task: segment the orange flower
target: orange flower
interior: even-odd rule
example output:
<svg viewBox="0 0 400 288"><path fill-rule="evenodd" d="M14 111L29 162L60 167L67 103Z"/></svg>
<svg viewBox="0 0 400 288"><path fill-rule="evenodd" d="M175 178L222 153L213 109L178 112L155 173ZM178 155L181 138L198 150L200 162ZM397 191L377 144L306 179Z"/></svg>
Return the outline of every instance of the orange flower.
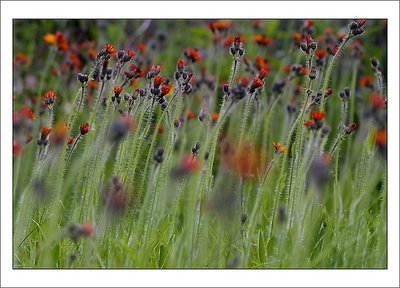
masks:
<svg viewBox="0 0 400 288"><path fill-rule="evenodd" d="M190 110L188 110L187 109L186 114L189 120L197 118L196 117L196 115Z"/></svg>
<svg viewBox="0 0 400 288"><path fill-rule="evenodd" d="M94 80L92 80L88 82L88 87L91 88L97 88L98 86L98 81Z"/></svg>
<svg viewBox="0 0 400 288"><path fill-rule="evenodd" d="M83 235L87 237L92 237L94 234L94 225L90 222L86 222L84 223L83 223L81 227Z"/></svg>
<svg viewBox="0 0 400 288"><path fill-rule="evenodd" d="M319 121L324 119L325 115L325 113L323 111L315 110L311 112L311 115L314 120L315 121Z"/></svg>
<svg viewBox="0 0 400 288"><path fill-rule="evenodd" d="M302 37L301 38L301 34L297 33L294 33L292 36L293 39L297 41L300 41Z"/></svg>
<svg viewBox="0 0 400 288"><path fill-rule="evenodd" d="M41 130L42 137L45 138L52 132L52 129L46 127L42 127Z"/></svg>
<svg viewBox="0 0 400 288"><path fill-rule="evenodd" d="M376 144L381 145L381 146L386 145L387 141L387 133L386 129L380 129L376 131L375 136L375 140Z"/></svg>
<svg viewBox="0 0 400 288"><path fill-rule="evenodd" d="M184 55L193 62L197 62L202 60L202 56L200 54L197 49L193 48L186 48L184 52Z"/></svg>
<svg viewBox="0 0 400 288"><path fill-rule="evenodd" d="M20 61L26 64L30 62L30 59L22 53L18 52L15 55L15 59Z"/></svg>
<svg viewBox="0 0 400 288"><path fill-rule="evenodd" d="M56 32L57 42L59 50L66 52L68 49L69 44L68 41L65 36L60 32Z"/></svg>
<svg viewBox="0 0 400 288"><path fill-rule="evenodd" d="M163 134L165 130L164 126L162 125L160 125L158 129L158 134Z"/></svg>
<svg viewBox="0 0 400 288"><path fill-rule="evenodd" d="M373 81L373 80L372 76L368 75L367 75L363 77L359 80L359 86L362 87L367 87L371 85Z"/></svg>
<svg viewBox="0 0 400 288"><path fill-rule="evenodd" d="M135 46L137 50L140 50L138 51L142 54L144 54L146 47L147 46L143 43L139 43Z"/></svg>
<svg viewBox="0 0 400 288"><path fill-rule="evenodd" d="M219 114L216 112L212 112L211 117L212 120L216 122L219 118Z"/></svg>
<svg viewBox="0 0 400 288"><path fill-rule="evenodd" d="M52 45L57 43L57 36L55 34L47 33L46 33L43 38L46 43Z"/></svg>
<svg viewBox="0 0 400 288"><path fill-rule="evenodd" d="M92 48L89 48L88 53L88 54L91 58L95 58L97 56L97 52Z"/></svg>
<svg viewBox="0 0 400 288"><path fill-rule="evenodd" d="M129 57L133 57L137 54L135 52L129 49L128 48L127 53Z"/></svg>
<svg viewBox="0 0 400 288"><path fill-rule="evenodd" d="M279 152L278 151L282 153L284 153L288 151L289 150L280 144L280 143L273 141L272 143L275 149L275 152Z"/></svg>
<svg viewBox="0 0 400 288"><path fill-rule="evenodd" d="M258 44L263 45L268 45L272 43L272 38L264 35L256 35L254 36L253 37L253 41Z"/></svg>
<svg viewBox="0 0 400 288"><path fill-rule="evenodd" d="M105 46L106 51L110 54L114 54L116 51L116 50L113 46L112 44L108 43L106 43Z"/></svg>
<svg viewBox="0 0 400 288"><path fill-rule="evenodd" d="M47 106L50 106L54 104L56 97L56 91L52 90L50 90L46 93L45 92L44 98L43 96L42 100Z"/></svg>
<svg viewBox="0 0 400 288"><path fill-rule="evenodd" d="M314 125L314 121L310 119L304 121L304 126L306 127L310 127L313 123Z"/></svg>
<svg viewBox="0 0 400 288"><path fill-rule="evenodd" d="M84 135L88 133L89 131L89 125L88 123L84 123L80 125L80 131L81 135Z"/></svg>
<svg viewBox="0 0 400 288"><path fill-rule="evenodd" d="M114 89L114 93L119 95L123 90L123 88L119 86L115 86Z"/></svg>
<svg viewBox="0 0 400 288"><path fill-rule="evenodd" d="M315 51L315 55L320 58L322 58L326 55L327 51L324 49L319 49Z"/></svg>

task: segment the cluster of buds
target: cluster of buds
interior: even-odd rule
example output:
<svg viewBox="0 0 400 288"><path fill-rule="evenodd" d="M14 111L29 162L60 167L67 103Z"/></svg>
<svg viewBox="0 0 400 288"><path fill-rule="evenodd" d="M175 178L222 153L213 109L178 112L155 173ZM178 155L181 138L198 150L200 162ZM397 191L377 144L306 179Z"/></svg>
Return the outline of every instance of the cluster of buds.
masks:
<svg viewBox="0 0 400 288"><path fill-rule="evenodd" d="M153 160L158 164L162 163L163 160L164 148L161 147L157 149L153 156Z"/></svg>
<svg viewBox="0 0 400 288"><path fill-rule="evenodd" d="M240 36L236 36L235 38L234 36L234 40L230 48L230 52L234 58L236 60L237 60L245 54L245 51L243 47L242 41Z"/></svg>
<svg viewBox="0 0 400 288"><path fill-rule="evenodd" d="M357 130L357 128L358 128L356 123L352 123L349 125L344 127L343 132L342 139L343 139L348 135L352 134L353 132Z"/></svg>
<svg viewBox="0 0 400 288"><path fill-rule="evenodd" d="M119 50L117 54L117 58L119 62L120 65L122 66L126 63L130 61L136 54L135 52L129 49L128 51L123 50Z"/></svg>
<svg viewBox="0 0 400 288"><path fill-rule="evenodd" d="M177 66L176 70L174 74L175 79L176 79L181 87L182 91L184 94L188 94L192 92L193 91L193 87L191 83L190 83L193 76L193 73L187 71L184 60L180 59L177 62Z"/></svg>
<svg viewBox="0 0 400 288"><path fill-rule="evenodd" d="M147 72L146 78L148 79L152 79L158 75L160 74L162 66L163 65L159 64L157 65L153 65L148 73Z"/></svg>
<svg viewBox="0 0 400 288"><path fill-rule="evenodd" d="M133 94L125 93L124 95L124 99L125 101L128 114L128 116L131 112L133 108L135 100L138 99L138 95L140 94L140 89L136 88Z"/></svg>
<svg viewBox="0 0 400 288"><path fill-rule="evenodd" d="M317 42L313 41L313 39L311 35L309 34L307 34L304 41L300 43L300 49L305 53L308 55L317 49Z"/></svg>
<svg viewBox="0 0 400 288"><path fill-rule="evenodd" d="M320 104L322 97L323 94L322 91L319 91L315 94L311 95L311 104L310 102L309 107L311 106ZM327 88L324 92L325 93L324 100L325 102L328 98L332 93L333 92L331 88ZM311 93L311 91L308 91L308 93Z"/></svg>
<svg viewBox="0 0 400 288"><path fill-rule="evenodd" d="M302 65L298 64L293 64L290 66L290 70L292 74L292 75L297 76L303 76L308 74L307 68Z"/></svg>
<svg viewBox="0 0 400 288"><path fill-rule="evenodd" d="M125 78L125 79L122 85L120 86L124 87L127 84L134 79L143 78L145 75L143 71L139 67L134 64L133 64L129 66L128 70L124 72Z"/></svg>
<svg viewBox="0 0 400 288"><path fill-rule="evenodd" d="M108 63L111 57L111 55L115 53L116 51L112 45L113 44L107 43L103 49L99 50L101 51L96 55L95 62L95 67L93 76L94 80L97 80L100 75L100 79L104 82L110 79L111 79L112 73L112 69L108 69Z"/></svg>
<svg viewBox="0 0 400 288"><path fill-rule="evenodd" d="M206 74L206 68L204 67L201 68L200 78L196 80L195 86L196 90L200 88L202 84L206 85L208 88L211 91L215 89L215 79L212 75L208 76Z"/></svg>
<svg viewBox="0 0 400 288"><path fill-rule="evenodd" d="M223 86L223 90L225 99L232 99L233 102L237 102L245 98L246 97L249 86L249 82L248 78L244 77L238 81L236 85L231 88L230 89L229 84L224 84ZM262 82L263 81L258 78L256 79L258 79Z"/></svg>
<svg viewBox="0 0 400 288"><path fill-rule="evenodd" d="M304 122L304 126L312 130L318 130L322 128L323 126L323 119L325 118L325 114L323 111L315 110L311 112L311 117L312 119L305 120Z"/></svg>
<svg viewBox="0 0 400 288"><path fill-rule="evenodd" d="M90 222L86 222L82 224L78 223L73 223L68 226L65 231L65 234L69 235L72 241L76 242L82 237L92 237L94 234L94 227L92 223Z"/></svg>
<svg viewBox="0 0 400 288"><path fill-rule="evenodd" d="M308 75L311 80L315 79L316 77L317 68L314 66L312 66L310 70L309 75Z"/></svg>
<svg viewBox="0 0 400 288"><path fill-rule="evenodd" d="M349 26L350 31L349 32L349 37L357 36L362 34L365 31L363 25L365 24L366 20L364 19L357 19L359 20L352 21Z"/></svg>

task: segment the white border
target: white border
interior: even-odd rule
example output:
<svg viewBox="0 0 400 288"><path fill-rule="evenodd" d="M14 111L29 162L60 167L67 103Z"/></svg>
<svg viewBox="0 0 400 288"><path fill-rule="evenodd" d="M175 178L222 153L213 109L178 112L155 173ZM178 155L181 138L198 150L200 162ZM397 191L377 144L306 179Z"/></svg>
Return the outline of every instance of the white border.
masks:
<svg viewBox="0 0 400 288"><path fill-rule="evenodd" d="M366 287L399 286L399 180L398 176L399 158L399 30L399 3L382 1L370 2L327 1L255 2L183 2L178 1L170 2L81 2L77 1L65 2L30 1L20 2L3 2L1 7L1 155L1 286L55 287L60 286L95 286L99 287L112 286L173 286L177 287L188 286L272 286L276 287L289 286L303 287L332 286L361 286ZM389 118L389 202L389 225L388 270L167 270L109 270L105 271L83 270L12 270L12 223L11 212L12 194L11 190L12 168L11 140L12 130L11 124L12 104L12 18L227 18L384 18L388 18L388 50L389 60L388 64Z"/></svg>

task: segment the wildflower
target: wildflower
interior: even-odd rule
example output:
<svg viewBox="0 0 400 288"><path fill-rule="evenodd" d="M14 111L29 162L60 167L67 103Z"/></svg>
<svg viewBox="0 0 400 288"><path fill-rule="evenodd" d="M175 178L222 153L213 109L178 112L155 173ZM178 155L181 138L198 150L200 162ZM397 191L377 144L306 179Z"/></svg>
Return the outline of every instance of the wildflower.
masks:
<svg viewBox="0 0 400 288"><path fill-rule="evenodd" d="M162 85L161 88L161 95L163 96L168 95L168 94L170 91L170 87L166 85Z"/></svg>
<svg viewBox="0 0 400 288"><path fill-rule="evenodd" d="M25 55L23 53L17 52L15 55L15 60L16 62L20 61L26 64L30 62L30 59Z"/></svg>
<svg viewBox="0 0 400 288"><path fill-rule="evenodd" d="M46 105L49 108L47 109L52 109L55 102L57 92L53 90L49 90L49 91L45 93L44 98L43 96L42 100Z"/></svg>
<svg viewBox="0 0 400 288"><path fill-rule="evenodd" d="M158 75L154 77L154 87L157 88L159 87L164 80L165 79L161 76Z"/></svg>
<svg viewBox="0 0 400 288"><path fill-rule="evenodd" d="M66 52L68 49L68 45L69 47L68 41L62 32L57 32L56 35L57 39L57 43L59 50Z"/></svg>
<svg viewBox="0 0 400 288"><path fill-rule="evenodd" d="M289 150L280 144L280 143L273 141L272 143L275 149L275 153L279 152L278 151L282 153L284 153L288 151Z"/></svg>
<svg viewBox="0 0 400 288"><path fill-rule="evenodd" d="M216 112L212 112L211 117L211 118L213 122L217 122L219 118L219 114Z"/></svg>
<svg viewBox="0 0 400 288"><path fill-rule="evenodd" d="M264 83L260 78L256 77L253 80L251 85L249 89L250 93L254 93L255 89L262 87Z"/></svg>
<svg viewBox="0 0 400 288"><path fill-rule="evenodd" d="M202 57L198 51L198 49L194 48L186 48L184 51L184 53L185 57L193 63L198 62L202 60Z"/></svg>
<svg viewBox="0 0 400 288"><path fill-rule="evenodd" d="M386 129L378 129L375 134L374 136L375 142L378 146L379 145L383 146L387 144L387 133Z"/></svg>
<svg viewBox="0 0 400 288"><path fill-rule="evenodd" d="M88 123L84 123L80 125L80 134L83 135L87 134L89 131L89 125Z"/></svg>
<svg viewBox="0 0 400 288"><path fill-rule="evenodd" d="M312 66L310 71L309 76L310 79L314 79L316 78L316 74L317 68L314 66Z"/></svg>
<svg viewBox="0 0 400 288"><path fill-rule="evenodd" d="M235 36L232 44L230 49L230 53L233 55L236 60L244 55L245 51L243 47L243 45L242 36Z"/></svg>
<svg viewBox="0 0 400 288"><path fill-rule="evenodd" d="M26 144L32 141L33 140L33 136L34 135L30 134L26 136L25 143Z"/></svg>
<svg viewBox="0 0 400 288"><path fill-rule="evenodd" d="M82 224L82 234L87 237L92 237L94 234L94 227L92 223L90 222L86 222Z"/></svg>
<svg viewBox="0 0 400 288"><path fill-rule="evenodd" d="M82 224L76 223L74 223L70 224L66 229L66 233L68 234L72 241L77 242L82 236L87 237L92 237L94 234L94 225L90 222L86 222Z"/></svg>
<svg viewBox="0 0 400 288"><path fill-rule="evenodd" d="M191 110L187 110L186 113L188 120L190 120L196 118L196 116Z"/></svg>
<svg viewBox="0 0 400 288"><path fill-rule="evenodd" d="M314 124L314 121L310 119L308 119L304 121L304 126L308 128L309 127Z"/></svg>
<svg viewBox="0 0 400 288"><path fill-rule="evenodd" d="M116 50L113 46L112 44L108 43L106 43L105 46L106 52L112 55L113 54L117 51Z"/></svg>
<svg viewBox="0 0 400 288"><path fill-rule="evenodd" d="M57 36L55 34L47 33L46 33L43 38L44 38L44 41L48 44L52 45L57 43Z"/></svg>
<svg viewBox="0 0 400 288"><path fill-rule="evenodd" d="M227 31L230 27L231 26L231 22L227 21L214 21L216 22L212 22L208 23L208 27L214 34L217 30L219 32L223 32Z"/></svg>
<svg viewBox="0 0 400 288"><path fill-rule="evenodd" d="M261 45L267 46L268 45L272 43L272 38L264 35L257 35L253 36L253 41L258 44Z"/></svg>
<svg viewBox="0 0 400 288"><path fill-rule="evenodd" d="M21 107L19 110L19 115L26 118L34 120L35 119L36 119L35 115L34 114L30 108L25 106L26 107Z"/></svg>
<svg viewBox="0 0 400 288"><path fill-rule="evenodd" d="M178 59L177 64L177 70L182 71L185 65L185 63L183 59Z"/></svg>
<svg viewBox="0 0 400 288"><path fill-rule="evenodd" d="M327 52L327 51L323 49L319 49L315 51L315 55L319 58L321 58L325 57L325 56Z"/></svg>
<svg viewBox="0 0 400 288"><path fill-rule="evenodd" d="M327 88L325 91L326 96L327 95L331 95L333 91L331 88Z"/></svg>
<svg viewBox="0 0 400 288"><path fill-rule="evenodd" d="M364 87L373 88L372 82L373 84L373 80L372 76L368 75L365 76L363 76L359 81L359 85L360 87Z"/></svg>
<svg viewBox="0 0 400 288"><path fill-rule="evenodd" d="M119 86L115 86L113 90L114 90L115 95L119 95L123 90L123 88Z"/></svg>
<svg viewBox="0 0 400 288"><path fill-rule="evenodd" d="M75 139L76 138L70 137L69 137L67 141L68 146L69 145L72 145L74 143Z"/></svg>
<svg viewBox="0 0 400 288"><path fill-rule="evenodd" d="M266 77L267 77L268 73L268 72L265 68L261 68L258 75L258 78L262 80Z"/></svg>
<svg viewBox="0 0 400 288"><path fill-rule="evenodd" d="M314 121L320 121L324 119L325 115L325 113L323 111L315 110L311 112L311 115Z"/></svg>

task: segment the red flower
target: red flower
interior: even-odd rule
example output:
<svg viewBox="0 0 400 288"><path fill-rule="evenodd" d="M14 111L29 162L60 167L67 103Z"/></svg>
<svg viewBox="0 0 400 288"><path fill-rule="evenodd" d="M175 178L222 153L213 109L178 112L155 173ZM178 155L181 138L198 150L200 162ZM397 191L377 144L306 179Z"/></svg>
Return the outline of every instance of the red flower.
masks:
<svg viewBox="0 0 400 288"><path fill-rule="evenodd" d="M253 83L254 88L257 88L261 87L264 83L260 78L256 77L253 79L252 85Z"/></svg>
<svg viewBox="0 0 400 288"><path fill-rule="evenodd" d="M261 79L265 78L268 74L268 72L265 68L261 68L261 70L259 72L259 78Z"/></svg>
<svg viewBox="0 0 400 288"><path fill-rule="evenodd" d="M325 113L323 111L315 110L311 112L311 115L314 120L315 121L319 121L324 119L325 115Z"/></svg>
<svg viewBox="0 0 400 288"><path fill-rule="evenodd" d="M178 69L182 69L184 67L185 63L183 59L178 59L177 63L177 67Z"/></svg>
<svg viewBox="0 0 400 288"><path fill-rule="evenodd" d="M94 234L94 225L90 222L86 222L84 223L83 223L81 227L83 235L87 237L92 237Z"/></svg>
<svg viewBox="0 0 400 288"><path fill-rule="evenodd" d="M359 27L360 27L364 25L366 21L366 19L360 19L358 20L357 21Z"/></svg>
<svg viewBox="0 0 400 288"><path fill-rule="evenodd" d="M106 43L105 46L106 51L110 54L114 54L116 51L116 50L113 46L112 44L108 43Z"/></svg>
<svg viewBox="0 0 400 288"><path fill-rule="evenodd" d="M219 114L216 112L212 112L211 117L211 118L213 121L217 121L219 118Z"/></svg>
<svg viewBox="0 0 400 288"><path fill-rule="evenodd" d="M319 49L315 51L315 55L320 58L323 58L326 54L327 53L326 50L323 49Z"/></svg>
<svg viewBox="0 0 400 288"><path fill-rule="evenodd" d="M186 48L184 52L184 55L194 63L194 62L198 62L202 60L202 56L200 54L197 49L193 48Z"/></svg>
<svg viewBox="0 0 400 288"><path fill-rule="evenodd" d="M52 131L52 129L46 127L42 127L41 130L41 132L42 138L46 138Z"/></svg>
<svg viewBox="0 0 400 288"><path fill-rule="evenodd" d="M372 76L368 75L367 75L363 77L359 80L359 86L362 87L367 87L371 85L373 81L373 80Z"/></svg>
<svg viewBox="0 0 400 288"><path fill-rule="evenodd" d="M166 85L164 85L161 87L162 95L167 95L170 91L170 87Z"/></svg>
<svg viewBox="0 0 400 288"><path fill-rule="evenodd" d="M15 140L13 142L13 154L14 156L19 155L22 151L22 145L18 142Z"/></svg>
<svg viewBox="0 0 400 288"><path fill-rule="evenodd" d="M194 172L199 170L200 166L200 164L197 158L198 157L194 157L191 155L186 155L182 158L181 163L181 167L184 171L189 172Z"/></svg>
<svg viewBox="0 0 400 288"><path fill-rule="evenodd" d="M384 97L377 93L372 93L370 100L374 108L382 108L386 106L386 101Z"/></svg>
<svg viewBox="0 0 400 288"><path fill-rule="evenodd" d="M46 93L45 93L43 98L42 99L42 100L45 104L49 106L53 104L54 104L56 97L56 91L52 90L50 90Z"/></svg>
<svg viewBox="0 0 400 288"><path fill-rule="evenodd" d="M35 116L31 109L28 107L21 107L19 111L20 116L21 116L34 120L35 118Z"/></svg>
<svg viewBox="0 0 400 288"><path fill-rule="evenodd" d="M186 113L187 116L189 120L192 119L196 118L196 116L191 110L187 110Z"/></svg>
<svg viewBox="0 0 400 288"><path fill-rule="evenodd" d="M157 64L159 65L153 65L151 66L151 70L155 70L160 71L162 67L162 64Z"/></svg>
<svg viewBox="0 0 400 288"><path fill-rule="evenodd" d="M68 144L70 145L74 143L75 139L73 137L69 137L68 140Z"/></svg>
<svg viewBox="0 0 400 288"><path fill-rule="evenodd" d="M114 89L114 93L118 95L123 91L123 88L120 86L115 86Z"/></svg>
<svg viewBox="0 0 400 288"><path fill-rule="evenodd" d="M56 33L57 41L57 42L59 50L66 52L68 49L68 45L69 47L68 41L63 34L64 33L58 32Z"/></svg>
<svg viewBox="0 0 400 288"><path fill-rule="evenodd" d="M357 130L357 124L355 123L353 123L349 125L350 129L353 131Z"/></svg>
<svg viewBox="0 0 400 288"><path fill-rule="evenodd" d="M154 81L154 85L157 87L161 85L161 84L164 80L165 79L161 76L157 75L156 77L155 75Z"/></svg>
<svg viewBox="0 0 400 288"><path fill-rule="evenodd" d="M325 91L326 96L327 95L331 95L332 93L332 89L331 88L327 88Z"/></svg>
<svg viewBox="0 0 400 288"><path fill-rule="evenodd" d="M83 123L80 127L80 131L81 135L84 135L88 133L89 131L89 124L87 123Z"/></svg>

